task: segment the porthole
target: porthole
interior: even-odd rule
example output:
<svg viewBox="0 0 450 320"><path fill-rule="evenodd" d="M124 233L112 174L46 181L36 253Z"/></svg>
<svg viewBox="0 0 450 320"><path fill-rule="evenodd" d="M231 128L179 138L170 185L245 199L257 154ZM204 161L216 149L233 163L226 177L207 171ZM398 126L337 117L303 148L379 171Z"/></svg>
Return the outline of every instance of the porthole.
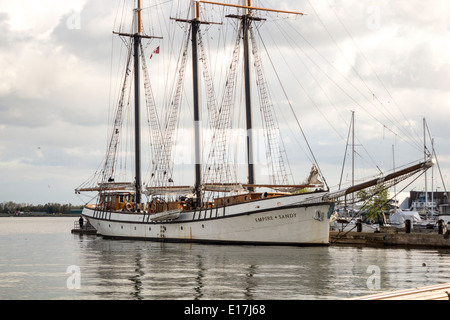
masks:
<svg viewBox="0 0 450 320"><path fill-rule="evenodd" d="M121 229L123 229L123 226L121 226Z"/></svg>
<svg viewBox="0 0 450 320"><path fill-rule="evenodd" d="M204 228L204 225L202 223L202 228Z"/></svg>
<svg viewBox="0 0 450 320"><path fill-rule="evenodd" d="M183 226L179 227L182 229L180 230L183 230Z"/></svg>

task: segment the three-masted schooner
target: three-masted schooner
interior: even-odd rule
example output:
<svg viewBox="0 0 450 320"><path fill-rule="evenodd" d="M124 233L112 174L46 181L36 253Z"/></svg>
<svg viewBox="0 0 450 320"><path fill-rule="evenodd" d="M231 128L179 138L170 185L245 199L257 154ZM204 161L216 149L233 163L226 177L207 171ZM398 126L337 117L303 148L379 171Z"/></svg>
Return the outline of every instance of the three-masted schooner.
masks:
<svg viewBox="0 0 450 320"><path fill-rule="evenodd" d="M192 48L192 73L195 164L195 180L191 186L175 186L170 174L174 166L170 163L174 138L171 131L177 120L170 113L177 114L178 98L167 107L168 116L164 126L159 125L156 107L150 100L152 143L152 172L149 185L144 186L141 177L140 106L139 102L142 68L147 101L152 99L149 87L149 79L141 39L154 37L142 34L141 1L137 0L135 33L116 32L119 36L131 38L125 76L129 78L134 69L134 113L135 135L134 165L135 175L134 182L115 182L114 168L122 122L123 96L126 90L122 91L102 173L102 180L94 187L80 186L75 192L90 191L98 192L95 203L88 203L81 213L103 237L160 241L286 245L327 245L329 241L329 221L337 198L378 183L381 179L375 179L347 189L330 193L324 182L320 181L321 172L314 165L307 183L302 185L288 184L282 159L273 152L281 150L273 120L274 114L267 96L260 107L265 116L266 137L272 166L280 178L273 178L271 184L256 184L254 172L252 130L252 106L250 70L252 64L256 67L260 94L268 95L260 70L261 60L257 52L252 27L254 21L262 20L254 12L267 11L300 15L303 13L254 7L251 0L247 0L242 4L228 4L206 1L193 1L193 19L177 19L177 21L190 24L190 34L185 43L185 52L190 41ZM211 163L203 164L200 118L203 109L199 97L199 81L201 64L205 61L199 32L201 25L209 22L202 21L200 4L212 6L227 6L236 8L242 14L229 14L228 18L239 19L239 28L233 55L237 57L243 51L243 61L246 127L248 133L246 139L247 181L239 183L228 177L230 168L225 162L227 150L225 142L228 128L227 120L229 110L232 106L232 99L224 98L220 107L211 108L211 129L214 133L210 148ZM384 181L394 183L414 173L427 169L432 163L427 161L385 177ZM230 91L237 72L236 64L232 64L226 82ZM181 58L186 65L187 54L183 51ZM179 72L177 81L185 75L185 70ZM212 75L204 71L203 75L206 79ZM142 201L145 194L147 201Z"/></svg>

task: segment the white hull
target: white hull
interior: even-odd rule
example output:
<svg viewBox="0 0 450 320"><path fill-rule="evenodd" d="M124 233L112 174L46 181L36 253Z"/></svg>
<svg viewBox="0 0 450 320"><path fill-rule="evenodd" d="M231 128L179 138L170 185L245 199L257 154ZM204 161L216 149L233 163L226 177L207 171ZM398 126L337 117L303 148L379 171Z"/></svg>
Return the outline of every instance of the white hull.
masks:
<svg viewBox="0 0 450 320"><path fill-rule="evenodd" d="M181 242L231 243L285 245L327 245L329 241L329 219L330 203L306 203L308 195L292 195L265 199L233 205L223 208L183 212L177 219L169 221L151 221L151 215L139 213L111 212L100 212L86 206L82 213L103 237L110 238Z"/></svg>

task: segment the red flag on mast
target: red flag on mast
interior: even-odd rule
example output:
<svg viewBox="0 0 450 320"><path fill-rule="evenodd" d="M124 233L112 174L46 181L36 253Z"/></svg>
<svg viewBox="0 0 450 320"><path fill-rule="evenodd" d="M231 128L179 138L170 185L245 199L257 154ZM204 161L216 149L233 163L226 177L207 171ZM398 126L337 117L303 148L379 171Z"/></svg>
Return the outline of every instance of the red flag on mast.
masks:
<svg viewBox="0 0 450 320"><path fill-rule="evenodd" d="M153 52L150 57L150 60L153 56L153 54L159 54L159 51L160 47L158 46Z"/></svg>

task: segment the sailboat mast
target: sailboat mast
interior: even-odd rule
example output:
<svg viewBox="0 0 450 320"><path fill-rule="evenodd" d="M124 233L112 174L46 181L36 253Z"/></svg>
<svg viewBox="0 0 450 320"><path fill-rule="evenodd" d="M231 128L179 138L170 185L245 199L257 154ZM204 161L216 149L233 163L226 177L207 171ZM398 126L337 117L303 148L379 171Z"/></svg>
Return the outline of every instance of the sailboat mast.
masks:
<svg viewBox="0 0 450 320"><path fill-rule="evenodd" d="M426 136L426 120L427 119L423 118L423 134L424 152L424 161L427 157L427 150L426 141L427 143ZM425 204L424 202L425 208L424 206L425 211L427 210L428 206L428 196L427 177L427 173L426 170L424 174L425 184Z"/></svg>
<svg viewBox="0 0 450 320"><path fill-rule="evenodd" d="M200 98L199 76L198 55L198 35L200 23L200 5L197 1L193 1L194 17L192 21L192 58L193 80L193 94L194 116L194 125L195 135L194 139L195 147L195 185L194 187L197 200L197 204L201 203L201 166L202 162L201 153L201 125Z"/></svg>
<svg viewBox="0 0 450 320"><path fill-rule="evenodd" d="M252 109L251 88L250 65L249 35L251 21L250 17L252 12L247 8L245 8L246 13L243 17L243 33L244 55L244 68L245 90L246 121L247 137L247 155L248 177L248 184L252 185L255 184L254 172L253 149L252 124ZM252 5L251 0L244 0L246 6L249 7ZM253 188L249 188L250 191L253 191Z"/></svg>
<svg viewBox="0 0 450 320"><path fill-rule="evenodd" d="M352 186L356 185L355 184L355 171L354 173L355 167L355 128L354 115L354 111L352 111ZM355 208L355 200L354 193L352 193L352 215L354 214Z"/></svg>
<svg viewBox="0 0 450 320"><path fill-rule="evenodd" d="M140 134L140 71L139 48L141 40L141 1L137 0L137 7L136 12L137 16L136 23L136 32L133 37L134 49L134 81L135 111L134 109L135 115L135 185L136 191L135 198L136 208L141 201L141 157L140 153L141 149Z"/></svg>

